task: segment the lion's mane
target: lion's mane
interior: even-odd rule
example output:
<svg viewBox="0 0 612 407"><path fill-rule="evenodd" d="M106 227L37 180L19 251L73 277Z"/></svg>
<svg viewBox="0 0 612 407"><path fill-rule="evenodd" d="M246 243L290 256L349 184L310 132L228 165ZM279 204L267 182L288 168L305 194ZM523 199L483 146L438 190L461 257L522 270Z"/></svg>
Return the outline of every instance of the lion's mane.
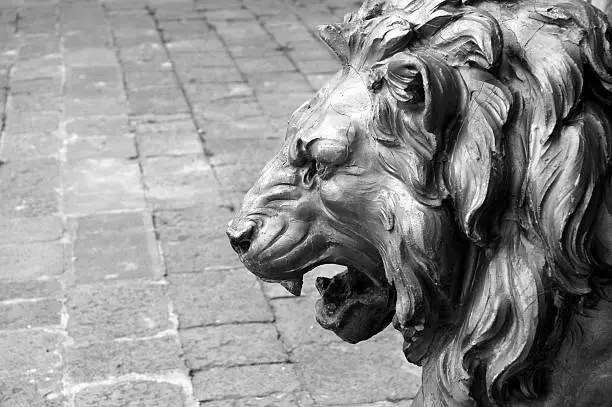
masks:
<svg viewBox="0 0 612 407"><path fill-rule="evenodd" d="M439 405L503 404L509 400L535 398L546 390L548 369L544 356L554 354L567 332L570 317L600 300L601 287L612 276L611 267L597 253L592 231L610 183L612 80L612 31L604 15L585 4L541 2L527 6L519 2L484 2L471 5L452 0L396 0L366 2L359 11L346 17L344 24L322 33L347 65L370 74L369 86L376 97L371 126L372 135L378 142L380 162L422 205L452 216L454 226L472 249L459 280L458 297L449 300L460 317L451 335L440 338L436 355L430 404ZM415 251L422 257L410 265L423 284L430 274L428 258L437 254ZM402 270L386 270L402 300ZM433 235L448 224L437 218L424 228ZM426 282L435 288L440 282Z"/></svg>

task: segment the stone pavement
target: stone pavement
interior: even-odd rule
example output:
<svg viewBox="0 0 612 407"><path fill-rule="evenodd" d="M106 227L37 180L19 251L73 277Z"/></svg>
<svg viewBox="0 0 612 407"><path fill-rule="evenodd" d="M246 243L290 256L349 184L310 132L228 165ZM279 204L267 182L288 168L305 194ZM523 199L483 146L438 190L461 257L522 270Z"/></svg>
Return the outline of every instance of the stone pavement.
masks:
<svg viewBox="0 0 612 407"><path fill-rule="evenodd" d="M339 21L354 4L344 0L4 0L0 1L0 105L2 116L0 183L0 406L112 406L408 406L418 387L420 370L403 361L400 338L392 329L358 346L345 344L314 322L313 275L305 280L305 296L293 299L280 286L261 283L241 266L226 240L223 229L264 162L277 149L289 113L311 95L339 65L313 36L310 28L319 23ZM318 273L338 271L329 266Z"/></svg>

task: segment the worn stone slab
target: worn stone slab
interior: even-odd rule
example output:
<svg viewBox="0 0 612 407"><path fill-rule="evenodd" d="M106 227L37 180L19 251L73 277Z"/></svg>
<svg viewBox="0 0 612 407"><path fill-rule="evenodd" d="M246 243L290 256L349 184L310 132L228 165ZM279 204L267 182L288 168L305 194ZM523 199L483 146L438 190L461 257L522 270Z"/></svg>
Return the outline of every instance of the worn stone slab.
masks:
<svg viewBox="0 0 612 407"><path fill-rule="evenodd" d="M134 162L112 158L87 159L69 162L65 169L64 180L66 189L64 199L64 209L66 213L89 213L113 210L140 209L145 207L144 195L140 177L140 170L138 164Z"/></svg>
<svg viewBox="0 0 612 407"><path fill-rule="evenodd" d="M263 110L256 99L248 97L244 98L233 98L221 99L211 102L202 102L194 104L194 110L198 121L215 121L225 123L246 118L261 117L263 114Z"/></svg>
<svg viewBox="0 0 612 407"><path fill-rule="evenodd" d="M209 202L214 202L218 196L218 184L212 169L204 160L203 155L183 156L178 157L166 156L147 158L142 161L144 173L144 181L147 187L147 199L159 207L184 207Z"/></svg>
<svg viewBox="0 0 612 407"><path fill-rule="evenodd" d="M7 134L33 134L54 131L58 129L60 118L59 112L55 111L47 111L43 112L21 112L7 116L6 125L5 130Z"/></svg>
<svg viewBox="0 0 612 407"><path fill-rule="evenodd" d="M296 362L296 369L300 372L305 388L312 396L318 405L350 405L371 403L387 399L413 399L421 385L420 371L404 360L402 353L401 339L397 333L388 331L376 339L367 341L354 345L342 342L325 344L308 345L295 349L292 353L292 360Z"/></svg>
<svg viewBox="0 0 612 407"><path fill-rule="evenodd" d="M251 139L274 138L286 131L286 120L283 124L285 128L281 130L275 126L265 117L250 117L236 121L226 122L226 123L208 120L201 118L197 121L201 130L204 141L214 139L223 140L228 143L233 143L237 139Z"/></svg>
<svg viewBox="0 0 612 407"><path fill-rule="evenodd" d="M144 340L116 341L99 343L84 347L70 348L66 349L64 359L68 380L73 383L83 383L106 380L110 378L132 373L151 374L184 369L180 356L180 344L176 336L165 336L163 337Z"/></svg>
<svg viewBox="0 0 612 407"><path fill-rule="evenodd" d="M0 304L0 330L17 329L36 327L58 326L61 322L61 313L62 305L60 301L56 299L45 299L34 301L21 301L14 303Z"/></svg>
<svg viewBox="0 0 612 407"><path fill-rule="evenodd" d="M332 332L324 329L316 322L315 315L315 304L316 298L302 297L298 298L280 298L271 301L277 326L284 344L288 349L293 350L308 344L323 344L338 343L342 341Z"/></svg>
<svg viewBox="0 0 612 407"><path fill-rule="evenodd" d="M218 166L214 168L220 183L226 187L230 188L234 191L245 193L251 188L259 177L264 165L261 163L251 163L247 162L243 163L239 162L240 163Z"/></svg>
<svg viewBox="0 0 612 407"><path fill-rule="evenodd" d="M238 257L229 244L226 235L212 240L203 238L193 238L183 241L162 241L162 246L164 253L166 266L169 274L184 273L196 273L211 269L215 269L241 266Z"/></svg>
<svg viewBox="0 0 612 407"><path fill-rule="evenodd" d="M41 160L11 161L0 164L0 194L2 198L0 202L0 216L11 218L48 216L57 212L58 202L56 189L59 185L59 162L53 159L39 159Z"/></svg>
<svg viewBox="0 0 612 407"><path fill-rule="evenodd" d="M155 238L153 232L141 230L136 232L123 234L100 234L85 236L78 236L74 248L74 258L75 282L79 284L105 280L144 278L155 279L162 277L163 272Z"/></svg>
<svg viewBox="0 0 612 407"><path fill-rule="evenodd" d="M63 341L63 337L57 334L50 333L39 330L26 330L22 331L0 332L0 365L0 378L16 377L22 374L39 375L52 375L61 365L61 356L60 351Z"/></svg>
<svg viewBox="0 0 612 407"><path fill-rule="evenodd" d="M18 299L24 299L50 297L59 298L63 296L63 292L60 282L55 278L48 278L40 280L5 281L0 281L0 301Z"/></svg>
<svg viewBox="0 0 612 407"><path fill-rule="evenodd" d="M178 87L157 87L153 88L141 89L136 91L130 92L129 97L130 113L135 116L147 114L168 114L187 113L189 110L182 93Z"/></svg>
<svg viewBox="0 0 612 407"><path fill-rule="evenodd" d="M296 66L287 58L283 55L279 55L277 56L269 56L258 58L239 58L235 60L237 65L241 71L247 75L258 73L285 72L296 72Z"/></svg>
<svg viewBox="0 0 612 407"><path fill-rule="evenodd" d="M226 83L243 82L243 77L237 69L230 69L227 67L184 67L178 71L179 75L183 83L187 84L204 83Z"/></svg>
<svg viewBox="0 0 612 407"><path fill-rule="evenodd" d="M265 396L231 399L219 400L200 403L200 407L273 407L314 407L315 405L310 396L305 392L294 392L292 393L276 393L271 395Z"/></svg>
<svg viewBox="0 0 612 407"><path fill-rule="evenodd" d="M23 243L16 245L8 245L0 246L0 275L0 279L11 280L22 280L33 279L44 276L51 276L61 274L64 269L64 252L62 244L58 242L36 242L34 243Z"/></svg>
<svg viewBox="0 0 612 407"><path fill-rule="evenodd" d="M18 112L45 112L60 111L62 99L60 92L47 93L37 92L35 93L13 93L10 99L7 111L8 115Z"/></svg>
<svg viewBox="0 0 612 407"><path fill-rule="evenodd" d="M48 372L36 373L38 372L27 373L0 379L0 405L10 407L68 407L67 400L61 393L62 387L62 376L61 372L51 368Z"/></svg>
<svg viewBox="0 0 612 407"><path fill-rule="evenodd" d="M235 397L264 396L273 393L290 393L301 389L293 365L283 364L268 364L266 365L244 366L225 368L214 368L196 373L193 377L194 394L197 399L203 401Z"/></svg>
<svg viewBox="0 0 612 407"><path fill-rule="evenodd" d="M92 48L94 47L77 51L69 51L64 54L64 60L66 65L74 67L103 66L108 66L115 67L117 64L117 59L115 53L112 49L100 47Z"/></svg>
<svg viewBox="0 0 612 407"><path fill-rule="evenodd" d="M260 93L276 93L285 95L289 95L295 92L312 92L313 88L304 75L298 72L274 72L272 73L262 73L256 74L252 73L248 75L249 84Z"/></svg>
<svg viewBox="0 0 612 407"><path fill-rule="evenodd" d="M109 115L107 116L127 114L128 110L127 99L126 101L125 96L120 93L119 94L85 97L73 97L65 99L65 113L67 117L81 117L95 115Z"/></svg>
<svg viewBox="0 0 612 407"><path fill-rule="evenodd" d="M170 328L168 305L165 285L132 281L123 282L76 286L68 292L68 309L70 316L68 327L69 334L78 342L92 342L108 340L123 337L136 337L149 336Z"/></svg>
<svg viewBox="0 0 612 407"><path fill-rule="evenodd" d="M185 398L182 389L178 386L167 383L150 381L133 381L104 386L99 386L85 389L76 394L74 405L76 407L107 407L128 406L133 405L151 407L183 407Z"/></svg>
<svg viewBox="0 0 612 407"><path fill-rule="evenodd" d="M62 235L62 224L61 219L57 216L52 215L33 218L12 218L0 217L0 229L2 232L0 235L0 245L11 243L19 243L43 241L50 241L59 239Z"/></svg>
<svg viewBox="0 0 612 407"><path fill-rule="evenodd" d="M208 271L204 273L175 275L170 276L170 295L179 318L179 327L184 328L235 322L271 322L273 317L257 281L255 277L243 269L226 270Z"/></svg>
<svg viewBox="0 0 612 407"><path fill-rule="evenodd" d="M199 205L194 207L168 211L160 211L155 213L155 222L162 241L172 241L183 242L192 239L200 239L209 240L217 238L226 238L225 232L228 222L235 215L230 210L219 205Z"/></svg>
<svg viewBox="0 0 612 407"><path fill-rule="evenodd" d="M206 140L206 148L207 154L212 165L217 166L240 163L251 163L259 165L263 168L264 164L273 157L276 152L281 147L282 141L277 139L236 139L231 143L217 139Z"/></svg>
<svg viewBox="0 0 612 407"><path fill-rule="evenodd" d="M198 132L193 121L190 117L187 117L174 120L153 120L138 122L132 124L133 130L138 143L139 151L142 156L175 155L197 155L202 153L202 145L199 138Z"/></svg>
<svg viewBox="0 0 612 407"><path fill-rule="evenodd" d="M8 133L4 135L4 142L0 151L1 157L9 157L15 160L27 160L45 158L59 158L60 150L63 146L63 140L57 132L52 132L21 134Z"/></svg>
<svg viewBox="0 0 612 407"><path fill-rule="evenodd" d="M282 343L277 338L278 334L273 324L229 324L231 325L212 326L183 330L179 332L185 359L188 368L194 370L201 370L217 366L223 366L250 365L260 363L273 363L288 362L288 357L284 351Z"/></svg>
<svg viewBox="0 0 612 407"><path fill-rule="evenodd" d="M67 159L71 161L89 158L107 158L130 159L137 157L138 153L136 149L134 138L131 134L123 134L112 137L99 135L100 136L89 136L83 137L74 135L67 140L66 147L66 153Z"/></svg>
<svg viewBox="0 0 612 407"><path fill-rule="evenodd" d="M223 99L234 98L244 98L253 97L254 93L252 87L242 82L228 83L186 83L184 87L189 100L195 105L199 102L208 103Z"/></svg>
<svg viewBox="0 0 612 407"><path fill-rule="evenodd" d="M278 117L282 118L287 122L294 111L305 103L312 99L314 92L291 92L290 96L277 93L267 93L259 95L258 98L267 114L271 117Z"/></svg>

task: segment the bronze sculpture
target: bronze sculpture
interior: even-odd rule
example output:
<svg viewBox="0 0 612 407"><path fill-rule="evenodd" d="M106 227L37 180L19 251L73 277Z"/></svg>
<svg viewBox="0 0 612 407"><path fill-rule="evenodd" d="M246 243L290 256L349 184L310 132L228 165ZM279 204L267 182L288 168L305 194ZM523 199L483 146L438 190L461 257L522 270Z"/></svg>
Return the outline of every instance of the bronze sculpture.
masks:
<svg viewBox="0 0 612 407"><path fill-rule="evenodd" d="M539 406L612 406L612 291L608 285L612 275L612 30L604 14L586 3L549 1L367 0L359 10L348 16L342 24L319 27L318 33L344 64L337 76L292 115L283 148L264 168L260 178L246 196L240 213L227 229L230 242L247 268L264 280L279 282L299 296L303 274L323 262L346 265L348 270L330 279L318 278L317 321L349 342L364 341L391 323L403 334L406 359L423 366L423 385L414 406L528 405Z"/></svg>

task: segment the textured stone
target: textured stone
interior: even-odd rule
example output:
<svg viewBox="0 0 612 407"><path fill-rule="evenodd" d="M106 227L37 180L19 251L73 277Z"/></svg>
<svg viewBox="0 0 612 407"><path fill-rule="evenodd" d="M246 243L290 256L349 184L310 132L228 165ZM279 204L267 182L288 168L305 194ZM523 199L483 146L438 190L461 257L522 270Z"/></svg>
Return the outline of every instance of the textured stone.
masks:
<svg viewBox="0 0 612 407"><path fill-rule="evenodd" d="M58 204L56 189L59 185L59 164L56 160L48 159L40 159L42 160L12 161L0 165L0 194L2 198L0 202L0 215L9 218L46 216L57 212Z"/></svg>
<svg viewBox="0 0 612 407"><path fill-rule="evenodd" d="M55 299L45 299L47 300L29 301L21 301L16 303L0 304L0 329L15 329L35 327L56 326L60 324L61 320L61 310L62 306L61 302Z"/></svg>
<svg viewBox="0 0 612 407"><path fill-rule="evenodd" d="M313 343L322 344L337 343L342 341L333 332L323 329L316 321L314 313L316 299L311 297L304 297L302 298L281 298L271 301L274 312L276 323L282 339L288 349L293 350L302 346Z"/></svg>
<svg viewBox="0 0 612 407"><path fill-rule="evenodd" d="M0 281L0 301L15 299L42 298L45 297L61 297L63 294L61 284L57 279L53 278L54 279L33 280L13 281Z"/></svg>
<svg viewBox="0 0 612 407"><path fill-rule="evenodd" d="M207 369L214 366L223 366L246 365L261 363L270 363L287 362L288 358L283 349L282 343L277 339L278 334L273 324L237 324L233 325L212 326L201 328L197 328L181 331L180 336L186 361L187 367L193 370Z"/></svg>
<svg viewBox="0 0 612 407"><path fill-rule="evenodd" d="M70 316L68 327L68 331L73 338L79 342L90 341L100 341L129 336L134 337L153 335L170 327L168 304L166 293L166 286L158 284L149 284L138 282L122 282L120 283L76 286L69 293L68 309Z"/></svg>
<svg viewBox="0 0 612 407"><path fill-rule="evenodd" d="M228 188L230 188L235 191L246 193L254 184L259 177L264 164L260 163L242 163L240 162L235 164L219 166L215 168L216 173L220 183Z"/></svg>
<svg viewBox="0 0 612 407"><path fill-rule="evenodd" d="M236 59L236 63L241 71L248 75L255 73L285 72L295 72L296 68L291 61L282 55L274 56L258 58L244 58Z"/></svg>
<svg viewBox="0 0 612 407"><path fill-rule="evenodd" d="M248 98L234 98L220 99L212 102L202 103L197 103L193 106L199 121L207 121L228 122L235 120L246 118L260 117L264 112L261 107L254 98L246 97Z"/></svg>
<svg viewBox="0 0 612 407"><path fill-rule="evenodd" d="M199 83L189 83L185 84L185 90L189 99L193 104L197 104L198 102L207 103L213 102L219 100L231 98L240 98L253 97L254 95L253 89L248 85L242 82L228 83Z"/></svg>
<svg viewBox="0 0 612 407"><path fill-rule="evenodd" d="M76 396L74 406L77 407L106 407L129 406L158 407L183 407L184 399L183 391L180 387L167 383L148 381L136 381L134 382L120 383L112 385L88 388L79 392Z"/></svg>
<svg viewBox="0 0 612 407"><path fill-rule="evenodd" d="M123 95L120 93L118 94L104 95L100 96L78 97L69 98L65 100L66 117L79 117L95 115L119 115L126 114L128 111L127 101Z"/></svg>
<svg viewBox="0 0 612 407"><path fill-rule="evenodd" d="M406 362L401 352L401 339L396 332L387 331L374 339L356 344L338 343L310 345L295 349L292 354L292 359L304 380L304 385L317 404L324 405L370 403L386 399L410 399L414 397L421 385L420 370Z"/></svg>
<svg viewBox="0 0 612 407"><path fill-rule="evenodd" d="M0 235L0 244L45 241L58 240L62 234L62 223L60 218L56 216L44 216L35 218L8 218L0 217L0 229L2 232Z"/></svg>
<svg viewBox="0 0 612 407"><path fill-rule="evenodd" d="M262 396L272 393L289 393L299 390L299 383L292 365L282 364L269 364L265 365L245 366L225 368L214 368L196 373L193 378L194 393L197 399L204 401L233 397Z"/></svg>
<svg viewBox="0 0 612 407"><path fill-rule="evenodd" d="M0 246L0 274L0 279L11 280L22 280L36 278L43 276L51 276L61 274L64 269L64 257L62 244L53 242L37 242L35 243L24 243L17 245L12 245Z"/></svg>
<svg viewBox="0 0 612 407"><path fill-rule="evenodd" d="M160 338L143 340L117 341L94 344L86 347L68 348L65 352L64 360L69 380L74 383L82 383L98 381L131 373L150 374L173 370L179 370L183 368L180 356L180 345L176 336L167 336Z"/></svg>
<svg viewBox="0 0 612 407"><path fill-rule="evenodd" d="M143 190L140 178L140 170L137 163L118 159L107 158L103 159L86 159L73 162L68 164L65 173L66 192L64 198L66 213L89 213L112 210L140 209L145 207Z"/></svg>
<svg viewBox="0 0 612 407"><path fill-rule="evenodd" d="M175 120L155 120L136 122L132 126L136 136L141 156L174 155L186 155L190 154L195 155L201 154L202 150L202 146L195 126L192 119L188 117L183 118L179 117Z"/></svg>
<svg viewBox="0 0 612 407"><path fill-rule="evenodd" d="M225 238L225 232L228 222L233 215L232 211L218 205L203 206L199 205L194 207L171 211L160 211L155 214L155 221L162 241L174 241L183 242L192 239L198 239L209 240L217 238Z"/></svg>
<svg viewBox="0 0 612 407"><path fill-rule="evenodd" d="M23 134L13 134L9 133L4 136L4 142L2 146L1 153L2 157L10 157L11 159L24 160L47 158L59 158L60 150L63 145L63 141L56 132L43 132L45 133Z"/></svg>
<svg viewBox="0 0 612 407"><path fill-rule="evenodd" d="M49 371L43 371L39 372L35 371L5 378L0 379L0 406L13 407L68 407L66 398L61 395L62 383L62 377L61 372L54 369L49 369Z"/></svg>
<svg viewBox="0 0 612 407"><path fill-rule="evenodd" d="M206 147L211 164L215 166L238 163L252 163L260 165L262 168L267 161L273 157L274 153L281 145L281 141L276 139L237 139L230 143L218 139L206 140Z"/></svg>
<svg viewBox="0 0 612 407"><path fill-rule="evenodd" d="M66 129L67 137L66 152L68 160L76 160L86 158L130 158L135 157L137 153L133 137L129 132L127 116L122 116L108 117L104 116L102 117L76 119L66 124Z"/></svg>
<svg viewBox="0 0 612 407"><path fill-rule="evenodd" d="M183 207L205 202L214 202L218 195L218 185L211 167L206 163L201 155L194 156L167 157L160 157L148 158L143 161L144 177L147 188L147 198L157 206L166 207Z"/></svg>
<svg viewBox="0 0 612 407"><path fill-rule="evenodd" d="M201 272L208 269L215 269L241 266L238 257L229 244L225 235L214 239L191 237L183 241L163 241L162 245L165 256L167 270L169 274L184 273Z"/></svg>
<svg viewBox="0 0 612 407"><path fill-rule="evenodd" d="M179 318L179 324L181 328L235 322L271 322L273 318L256 278L243 269L231 270L208 271L204 273L170 276L170 295Z"/></svg>
<svg viewBox="0 0 612 407"><path fill-rule="evenodd" d="M229 144L234 143L234 139L251 139L272 138L276 135L279 134L277 128L276 129L266 117L252 117L251 118L223 123L207 120L201 117L198 121L200 129L203 133L203 137L205 141L213 139L226 142ZM286 129L281 130L284 133Z"/></svg>
<svg viewBox="0 0 612 407"><path fill-rule="evenodd" d="M268 93L270 92L288 95L294 92L312 92L313 88L301 73L295 72L275 72L269 73L249 74L248 80L250 85L260 93Z"/></svg>
<svg viewBox="0 0 612 407"><path fill-rule="evenodd" d="M17 114L13 114L7 117L5 130L7 134L30 134L43 133L57 130L59 125L60 117L59 112L51 111L46 112L35 113L29 112L20 112Z"/></svg>
<svg viewBox="0 0 612 407"><path fill-rule="evenodd" d="M310 396L304 392L295 392L291 393L276 393L272 395L246 398L230 399L219 400L200 403L200 407L312 407L315 405Z"/></svg>
<svg viewBox="0 0 612 407"><path fill-rule="evenodd" d="M131 92L129 96L130 112L133 115L156 114L168 114L185 113L189 110L182 93L178 87L158 87L154 88L149 88Z"/></svg>
<svg viewBox="0 0 612 407"><path fill-rule="evenodd" d="M59 335L37 330L28 330L22 331L0 332L0 350L0 378L14 377L24 373L33 374L53 374L61 364L60 348L63 338Z"/></svg>

